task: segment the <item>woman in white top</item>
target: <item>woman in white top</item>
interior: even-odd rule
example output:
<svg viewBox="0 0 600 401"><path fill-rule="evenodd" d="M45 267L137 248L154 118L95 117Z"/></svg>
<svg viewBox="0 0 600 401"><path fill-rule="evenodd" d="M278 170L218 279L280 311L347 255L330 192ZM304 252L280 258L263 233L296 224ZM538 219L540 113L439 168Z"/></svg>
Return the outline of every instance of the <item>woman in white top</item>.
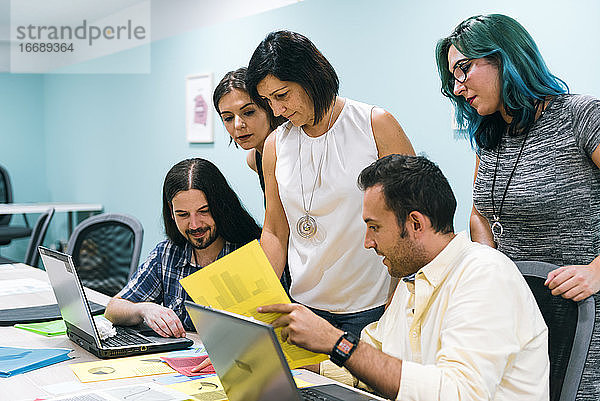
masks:
<svg viewBox="0 0 600 401"><path fill-rule="evenodd" d="M393 153L414 154L412 146L398 123L391 114L382 109L338 96L339 80L332 66L308 38L294 32L280 31L270 33L259 45L251 58L246 75L246 86L253 100L265 99L275 115L288 119L265 142L263 153L263 166L266 188L266 212L261 244L277 274L281 275L287 260L292 278L290 294L294 300L306 305L341 329L359 334L363 327L381 316L385 304L395 287L379 256L363 247L366 228L362 218L362 194L357 185L357 179L361 170L379 158Z"/></svg>

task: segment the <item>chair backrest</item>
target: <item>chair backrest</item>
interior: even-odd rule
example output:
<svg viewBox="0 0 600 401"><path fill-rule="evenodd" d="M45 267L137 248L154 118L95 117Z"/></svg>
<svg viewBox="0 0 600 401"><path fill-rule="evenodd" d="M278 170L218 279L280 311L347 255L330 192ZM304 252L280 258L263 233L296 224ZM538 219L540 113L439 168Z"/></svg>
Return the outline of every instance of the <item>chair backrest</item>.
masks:
<svg viewBox="0 0 600 401"><path fill-rule="evenodd" d="M137 266L139 261L143 236L143 229L141 223L134 217L121 214L101 214L87 219L80 223L73 232L67 244L67 253L72 255L78 273L84 285L109 296L113 296L122 289Z"/></svg>
<svg viewBox="0 0 600 401"><path fill-rule="evenodd" d="M549 331L550 389L550 401L575 401L582 375L590 344L594 325L596 304L593 296L578 302L562 298L561 296L553 296L548 288L544 283L550 271L554 270L559 267L549 263L533 261L517 261L516 265L524 276L538 304Z"/></svg>
<svg viewBox="0 0 600 401"><path fill-rule="evenodd" d="M12 203L13 199L12 188L8 172L1 164L0 167L0 203ZM10 222L12 214L6 215L0 215L0 226L7 226Z"/></svg>
<svg viewBox="0 0 600 401"><path fill-rule="evenodd" d="M39 260L39 256L38 247L42 244L47 232L51 220L54 214L54 208L50 208L44 213L40 215L33 229L26 253L24 263L31 266L37 267Z"/></svg>

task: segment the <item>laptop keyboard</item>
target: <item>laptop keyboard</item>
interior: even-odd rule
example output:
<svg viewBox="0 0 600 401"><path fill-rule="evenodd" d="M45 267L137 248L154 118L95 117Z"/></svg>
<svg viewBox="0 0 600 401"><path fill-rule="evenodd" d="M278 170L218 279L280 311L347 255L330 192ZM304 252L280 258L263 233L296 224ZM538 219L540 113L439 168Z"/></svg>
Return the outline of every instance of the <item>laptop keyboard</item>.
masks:
<svg viewBox="0 0 600 401"><path fill-rule="evenodd" d="M311 389L312 388L304 388L299 390L302 396L303 401L338 401L339 399L338 398L329 396L319 391Z"/></svg>
<svg viewBox="0 0 600 401"><path fill-rule="evenodd" d="M135 332L131 331L118 327L117 328L117 333L115 336L102 340L103 345L110 347L115 347L145 344L149 342L148 340Z"/></svg>
<svg viewBox="0 0 600 401"><path fill-rule="evenodd" d="M375 401L375 398L371 397L367 394L359 393L336 384L328 384L311 387L308 387L299 389L303 401Z"/></svg>

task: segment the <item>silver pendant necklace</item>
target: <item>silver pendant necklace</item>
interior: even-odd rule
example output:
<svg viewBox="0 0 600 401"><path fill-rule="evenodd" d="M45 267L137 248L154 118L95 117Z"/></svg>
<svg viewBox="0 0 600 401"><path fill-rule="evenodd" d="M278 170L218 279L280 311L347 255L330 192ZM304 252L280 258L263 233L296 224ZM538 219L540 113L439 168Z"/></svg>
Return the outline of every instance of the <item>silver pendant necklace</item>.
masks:
<svg viewBox="0 0 600 401"><path fill-rule="evenodd" d="M315 218L309 214L312 207L312 203L317 182L320 175L325 154L327 150L327 140L328 136L325 136L325 139L322 152L310 197L309 203L307 209L303 185L301 151L301 135L299 132L298 139L298 153L300 174L302 202L303 205L304 215L299 218L296 224L296 231L302 238L311 239L317 234L318 226ZM337 99L335 99L327 126L327 129L323 135L327 135L330 129Z"/></svg>

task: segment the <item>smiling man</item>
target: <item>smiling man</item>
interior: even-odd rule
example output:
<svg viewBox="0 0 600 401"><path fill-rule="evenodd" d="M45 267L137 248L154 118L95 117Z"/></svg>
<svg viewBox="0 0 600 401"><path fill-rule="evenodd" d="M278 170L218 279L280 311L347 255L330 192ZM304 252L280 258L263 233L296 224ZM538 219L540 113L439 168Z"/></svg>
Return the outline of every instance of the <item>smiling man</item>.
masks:
<svg viewBox="0 0 600 401"><path fill-rule="evenodd" d="M193 324L184 307L184 300L191 300L178 281L245 244L260 237L260 229L254 220L243 207L238 198L216 166L207 160L196 158L182 161L171 168L165 179L163 187L163 219L167 239L159 243L133 275L128 283L109 303L104 315L116 325L134 325L144 322L161 336L184 337L186 330L194 330Z"/></svg>
<svg viewBox="0 0 600 401"><path fill-rule="evenodd" d="M525 281L512 261L491 247L472 242L465 232L454 234L453 223L456 201L448 182L436 165L423 157L390 155L375 162L363 170L359 178L359 185L364 192L363 218L367 226L365 245L384 257L383 262L392 276L402 278L390 304L380 320L365 327L359 339L332 326L303 306L295 304L280 304L261 307L258 311L285 313L272 324L282 328L282 339L313 351L330 354L331 361L325 361L320 366L322 374L359 386L367 386L388 398L403 400L503 400L540 401L549 399L549 371L547 329L536 303Z"/></svg>

